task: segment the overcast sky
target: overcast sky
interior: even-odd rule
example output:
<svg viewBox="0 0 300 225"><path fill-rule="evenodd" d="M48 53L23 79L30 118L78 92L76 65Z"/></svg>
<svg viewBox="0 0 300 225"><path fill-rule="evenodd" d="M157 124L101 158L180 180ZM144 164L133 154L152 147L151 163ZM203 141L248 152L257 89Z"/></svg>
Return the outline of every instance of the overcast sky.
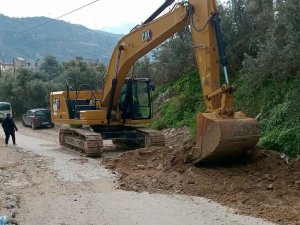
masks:
<svg viewBox="0 0 300 225"><path fill-rule="evenodd" d="M106 30L105 28L119 26L123 24L130 23L137 24L142 22L150 16L165 0L98 0L97 2L71 14L59 19L75 24L80 24L91 29ZM28 17L43 16L51 18L56 18L64 14L90 3L95 0L19 0L0 0L0 14L11 17Z"/></svg>

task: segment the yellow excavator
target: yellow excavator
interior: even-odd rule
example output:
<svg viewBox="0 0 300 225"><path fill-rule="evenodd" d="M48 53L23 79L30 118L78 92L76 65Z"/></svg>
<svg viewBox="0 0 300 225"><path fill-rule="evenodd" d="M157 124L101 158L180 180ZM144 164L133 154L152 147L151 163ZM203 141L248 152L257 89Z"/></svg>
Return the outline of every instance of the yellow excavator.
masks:
<svg viewBox="0 0 300 225"><path fill-rule="evenodd" d="M234 112L233 103L233 94L236 90L236 86L229 83L227 72L226 61L220 26L220 19L216 7L216 0L190 0L176 3L172 0L166 0L145 22L137 26L129 33L121 38L114 50L107 69L103 90L93 90L86 85L77 85L73 80L67 80L66 91L51 92L50 98L53 121L58 124L71 124L82 125L82 128L63 127L59 133L60 144L66 147L71 148L87 156L102 156L103 139L111 139L117 143L136 144L143 146L165 146L165 136L159 131L148 128L147 124L151 122L153 112L152 107L152 95L153 87L148 78L137 78L128 76L136 61L173 35L187 27L191 31L193 46L200 78L202 90L205 102L206 112L196 114L196 127L197 133L196 146L189 154L190 161L194 163L233 157L254 147L260 138L260 131L258 123L255 119L247 117L243 112ZM220 85L220 72L221 68L225 77L225 83ZM169 12L160 15L169 6Z"/></svg>

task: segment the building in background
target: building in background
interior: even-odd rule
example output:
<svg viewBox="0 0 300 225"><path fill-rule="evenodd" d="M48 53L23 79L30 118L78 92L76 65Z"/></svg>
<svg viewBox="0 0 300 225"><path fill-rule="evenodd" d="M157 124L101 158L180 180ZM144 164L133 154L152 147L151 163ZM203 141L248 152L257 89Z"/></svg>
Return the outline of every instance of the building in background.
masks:
<svg viewBox="0 0 300 225"><path fill-rule="evenodd" d="M34 70L38 69L38 64L39 60L37 60L25 59L21 57L17 57L14 61L14 65L16 69L21 69L21 68L25 69Z"/></svg>
<svg viewBox="0 0 300 225"><path fill-rule="evenodd" d="M12 63L1 63L0 66L0 72L13 72L14 70L14 64Z"/></svg>

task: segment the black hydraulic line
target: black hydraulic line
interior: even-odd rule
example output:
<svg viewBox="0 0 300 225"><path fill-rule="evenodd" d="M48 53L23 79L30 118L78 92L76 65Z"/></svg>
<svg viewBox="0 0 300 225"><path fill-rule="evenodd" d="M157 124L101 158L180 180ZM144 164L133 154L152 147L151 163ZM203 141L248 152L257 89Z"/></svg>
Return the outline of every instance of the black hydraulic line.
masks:
<svg viewBox="0 0 300 225"><path fill-rule="evenodd" d="M142 23L142 24L146 24L150 22L156 18L160 13L174 2L174 0L166 0L151 16Z"/></svg>
<svg viewBox="0 0 300 225"><path fill-rule="evenodd" d="M70 86L68 82L68 80L66 80L66 85L67 95L67 99L69 99L69 96Z"/></svg>
<svg viewBox="0 0 300 225"><path fill-rule="evenodd" d="M112 110L116 87L117 85L117 76L119 64L120 59L122 50L124 50L124 46L120 45L118 48L118 50L119 50L116 64L115 69L115 78L112 79L112 84L110 93L109 106L108 104L107 116L108 124L110 124Z"/></svg>
<svg viewBox="0 0 300 225"><path fill-rule="evenodd" d="M152 94L152 90L155 88L150 84L150 80L148 83L147 81L147 86L148 102L148 106L150 111L149 114L150 118L153 118L153 109L152 111L153 107Z"/></svg>
<svg viewBox="0 0 300 225"><path fill-rule="evenodd" d="M228 85L229 83L229 82L227 70L227 60L225 52L225 49L222 36L220 25L220 18L217 12L214 12L212 15L212 21L214 28L217 41L218 48L219 52L219 56L220 64L222 65L225 79L225 81Z"/></svg>
<svg viewBox="0 0 300 225"><path fill-rule="evenodd" d="M107 114L108 125L109 123L110 125L111 115L113 104L113 102L115 94L116 87L117 83L117 79L116 78L112 79L112 84L109 103Z"/></svg>
<svg viewBox="0 0 300 225"><path fill-rule="evenodd" d="M227 60L226 56L225 51L223 40L220 25L220 18L218 14L216 13L214 13L212 19L217 40L218 48L219 52L220 62L223 67L227 65Z"/></svg>
<svg viewBox="0 0 300 225"><path fill-rule="evenodd" d="M126 87L125 99L123 104L122 115L122 119L124 120L130 118L129 116L131 112L132 104L132 89L133 79L131 78L127 80ZM129 110L130 110L128 114L128 107L129 105Z"/></svg>

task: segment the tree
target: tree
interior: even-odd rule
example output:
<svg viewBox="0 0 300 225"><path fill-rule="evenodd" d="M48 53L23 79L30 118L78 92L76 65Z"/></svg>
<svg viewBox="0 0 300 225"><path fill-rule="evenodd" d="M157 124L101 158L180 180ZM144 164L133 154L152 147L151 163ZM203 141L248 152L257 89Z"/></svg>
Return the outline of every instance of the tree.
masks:
<svg viewBox="0 0 300 225"><path fill-rule="evenodd" d="M105 71L105 67L103 64L97 63L88 63L80 61L69 61L71 62L67 62L63 63L63 75L62 77L65 81L67 78L75 80L79 86L81 84L86 84L90 86L93 89L97 89L101 88L101 84L103 83L103 78Z"/></svg>
<svg viewBox="0 0 300 225"><path fill-rule="evenodd" d="M262 145L278 150L282 150L291 155L296 155L298 150L294 147L299 145L300 139L298 135L300 130L300 119L299 115L300 107L298 103L300 88L300 68L299 64L300 54L300 20L298 16L300 9L300 2L295 0L277 1L275 18L273 25L266 34L264 41L259 46L259 50L256 56L246 55L241 73L242 85L238 93L238 107L246 109L251 113L262 112L262 119L261 124L264 132L264 136L261 140Z"/></svg>
<svg viewBox="0 0 300 225"><path fill-rule="evenodd" d="M136 62L133 68L132 75L133 73L133 76L144 78L142 77L152 77L153 73L152 66L151 67L150 57L146 55L147 56L142 57L139 61Z"/></svg>
<svg viewBox="0 0 300 225"><path fill-rule="evenodd" d="M65 62L62 67L53 56L47 56L43 61L38 71L34 71L25 69L17 69L16 73L4 74L0 78L0 99L11 102L14 109L14 114L20 115L30 108L43 107L49 106L50 93L54 91L63 90L65 89L65 81L66 77L76 79L80 83L90 84L91 88L96 89L100 88L101 81L106 67L100 63L90 63L73 61Z"/></svg>
<svg viewBox="0 0 300 225"><path fill-rule="evenodd" d="M251 56L256 56L259 49L259 45L267 39L266 35L269 29L273 26L274 20L274 13L273 0L232 0L223 5L219 5L219 10L221 17L221 27L223 31L224 42L225 42L230 71L235 75L241 68L245 53Z"/></svg>
<svg viewBox="0 0 300 225"><path fill-rule="evenodd" d="M195 68L195 60L192 46L191 37L188 28L183 31L178 33L166 41L162 44L155 50L153 55L154 59L154 73L159 83L163 82L163 83L174 80L180 76L184 72L192 68Z"/></svg>
<svg viewBox="0 0 300 225"><path fill-rule="evenodd" d="M41 64L39 70L44 73L45 73L48 80L52 80L61 75L62 73L62 67L59 63L54 56L49 55L47 56L46 56Z"/></svg>

